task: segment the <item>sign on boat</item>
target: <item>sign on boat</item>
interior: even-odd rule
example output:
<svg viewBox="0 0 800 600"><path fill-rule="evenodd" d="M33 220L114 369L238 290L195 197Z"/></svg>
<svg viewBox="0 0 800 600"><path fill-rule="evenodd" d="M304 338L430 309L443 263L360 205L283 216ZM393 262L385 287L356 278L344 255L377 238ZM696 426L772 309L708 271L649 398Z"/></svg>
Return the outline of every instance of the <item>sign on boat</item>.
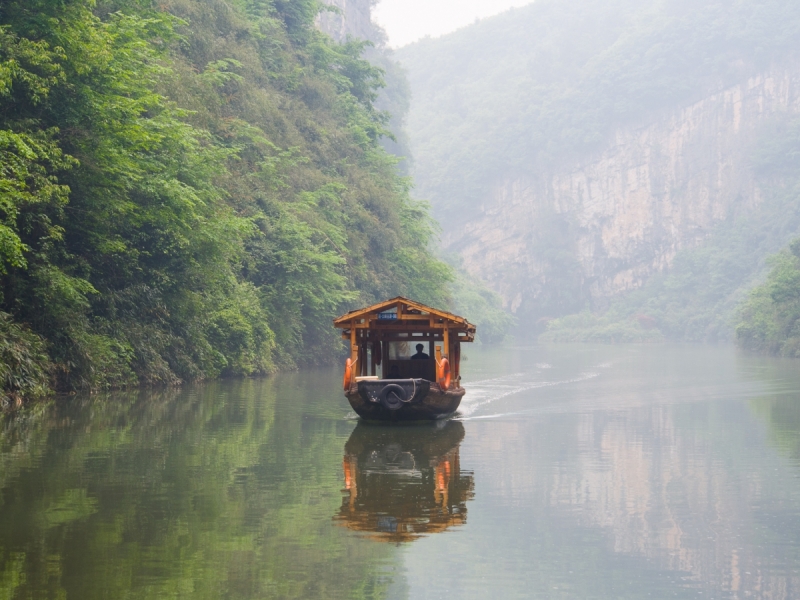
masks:
<svg viewBox="0 0 800 600"><path fill-rule="evenodd" d="M350 357L346 360L343 386L345 394L355 412L363 419L379 421L413 421L446 418L456 411L466 391L461 386L460 365L461 343L474 341L476 328L464 318L402 297L398 297L368 307L352 311L334 320L334 326L342 330L342 337L350 342Z"/></svg>

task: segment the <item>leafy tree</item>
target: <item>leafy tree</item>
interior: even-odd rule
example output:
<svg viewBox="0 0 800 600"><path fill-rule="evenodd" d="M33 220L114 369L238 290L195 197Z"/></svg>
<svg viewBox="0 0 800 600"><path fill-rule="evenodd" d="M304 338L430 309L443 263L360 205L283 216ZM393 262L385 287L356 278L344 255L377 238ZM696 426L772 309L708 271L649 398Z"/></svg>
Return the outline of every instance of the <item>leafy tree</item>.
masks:
<svg viewBox="0 0 800 600"><path fill-rule="evenodd" d="M737 341L745 348L792 357L800 357L800 238L791 244L789 250L776 256L766 282L752 291L740 312L740 321L736 329Z"/></svg>

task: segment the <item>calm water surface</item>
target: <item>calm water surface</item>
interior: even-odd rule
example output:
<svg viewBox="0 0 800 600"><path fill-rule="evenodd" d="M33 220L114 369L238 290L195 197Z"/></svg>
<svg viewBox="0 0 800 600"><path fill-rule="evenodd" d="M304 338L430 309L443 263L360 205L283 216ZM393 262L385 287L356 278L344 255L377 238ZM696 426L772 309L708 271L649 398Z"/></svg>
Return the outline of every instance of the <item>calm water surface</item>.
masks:
<svg viewBox="0 0 800 600"><path fill-rule="evenodd" d="M457 419L434 426L389 428L358 423L340 390L340 369L305 371L264 380L225 382L177 390L69 398L0 417L0 599L283 598L800 598L800 362L751 357L727 348L680 346L587 346L468 348L463 371L467 394Z"/></svg>

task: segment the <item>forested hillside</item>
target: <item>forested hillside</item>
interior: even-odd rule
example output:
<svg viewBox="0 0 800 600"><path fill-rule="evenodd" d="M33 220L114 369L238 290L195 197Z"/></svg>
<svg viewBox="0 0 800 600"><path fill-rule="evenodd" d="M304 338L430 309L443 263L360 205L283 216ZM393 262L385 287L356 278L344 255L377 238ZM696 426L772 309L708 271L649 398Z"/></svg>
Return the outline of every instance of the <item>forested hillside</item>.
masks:
<svg viewBox="0 0 800 600"><path fill-rule="evenodd" d="M63 0L10 0L0 4L0 268L2 273L0 373L6 393L35 394L56 385L61 391L145 383L171 383L219 376L269 372L278 367L332 359L338 347L329 319L347 307L402 293L436 304L447 304L451 270L428 253L433 227L425 206L410 199L408 182L397 175L394 160L379 145L389 116L373 106L383 74L362 58L362 42L336 43L313 27L319 6L314 0Z"/></svg>

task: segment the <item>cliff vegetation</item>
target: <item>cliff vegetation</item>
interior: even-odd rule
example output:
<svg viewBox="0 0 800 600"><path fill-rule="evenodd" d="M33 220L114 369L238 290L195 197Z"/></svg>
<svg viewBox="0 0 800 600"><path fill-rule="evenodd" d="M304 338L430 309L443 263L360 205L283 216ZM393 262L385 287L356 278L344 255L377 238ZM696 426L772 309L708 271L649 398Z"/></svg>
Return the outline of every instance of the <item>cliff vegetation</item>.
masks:
<svg viewBox="0 0 800 600"><path fill-rule="evenodd" d="M800 358L800 238L792 244L788 250L776 256L772 262L772 267L766 282L752 290L740 313L740 321L736 329L737 342L745 348L768 353Z"/></svg>
<svg viewBox="0 0 800 600"><path fill-rule="evenodd" d="M13 396L37 395L55 387L64 391L264 373L283 367L329 360L339 348L329 319L350 306L402 293L433 304L448 304L452 269L429 253L434 227L424 204L411 200L408 181L397 174L396 159L381 148L389 116L374 106L383 72L362 58L364 42L336 43L313 26L320 7L315 0L62 0L10 0L0 5L0 315L3 390Z"/></svg>

